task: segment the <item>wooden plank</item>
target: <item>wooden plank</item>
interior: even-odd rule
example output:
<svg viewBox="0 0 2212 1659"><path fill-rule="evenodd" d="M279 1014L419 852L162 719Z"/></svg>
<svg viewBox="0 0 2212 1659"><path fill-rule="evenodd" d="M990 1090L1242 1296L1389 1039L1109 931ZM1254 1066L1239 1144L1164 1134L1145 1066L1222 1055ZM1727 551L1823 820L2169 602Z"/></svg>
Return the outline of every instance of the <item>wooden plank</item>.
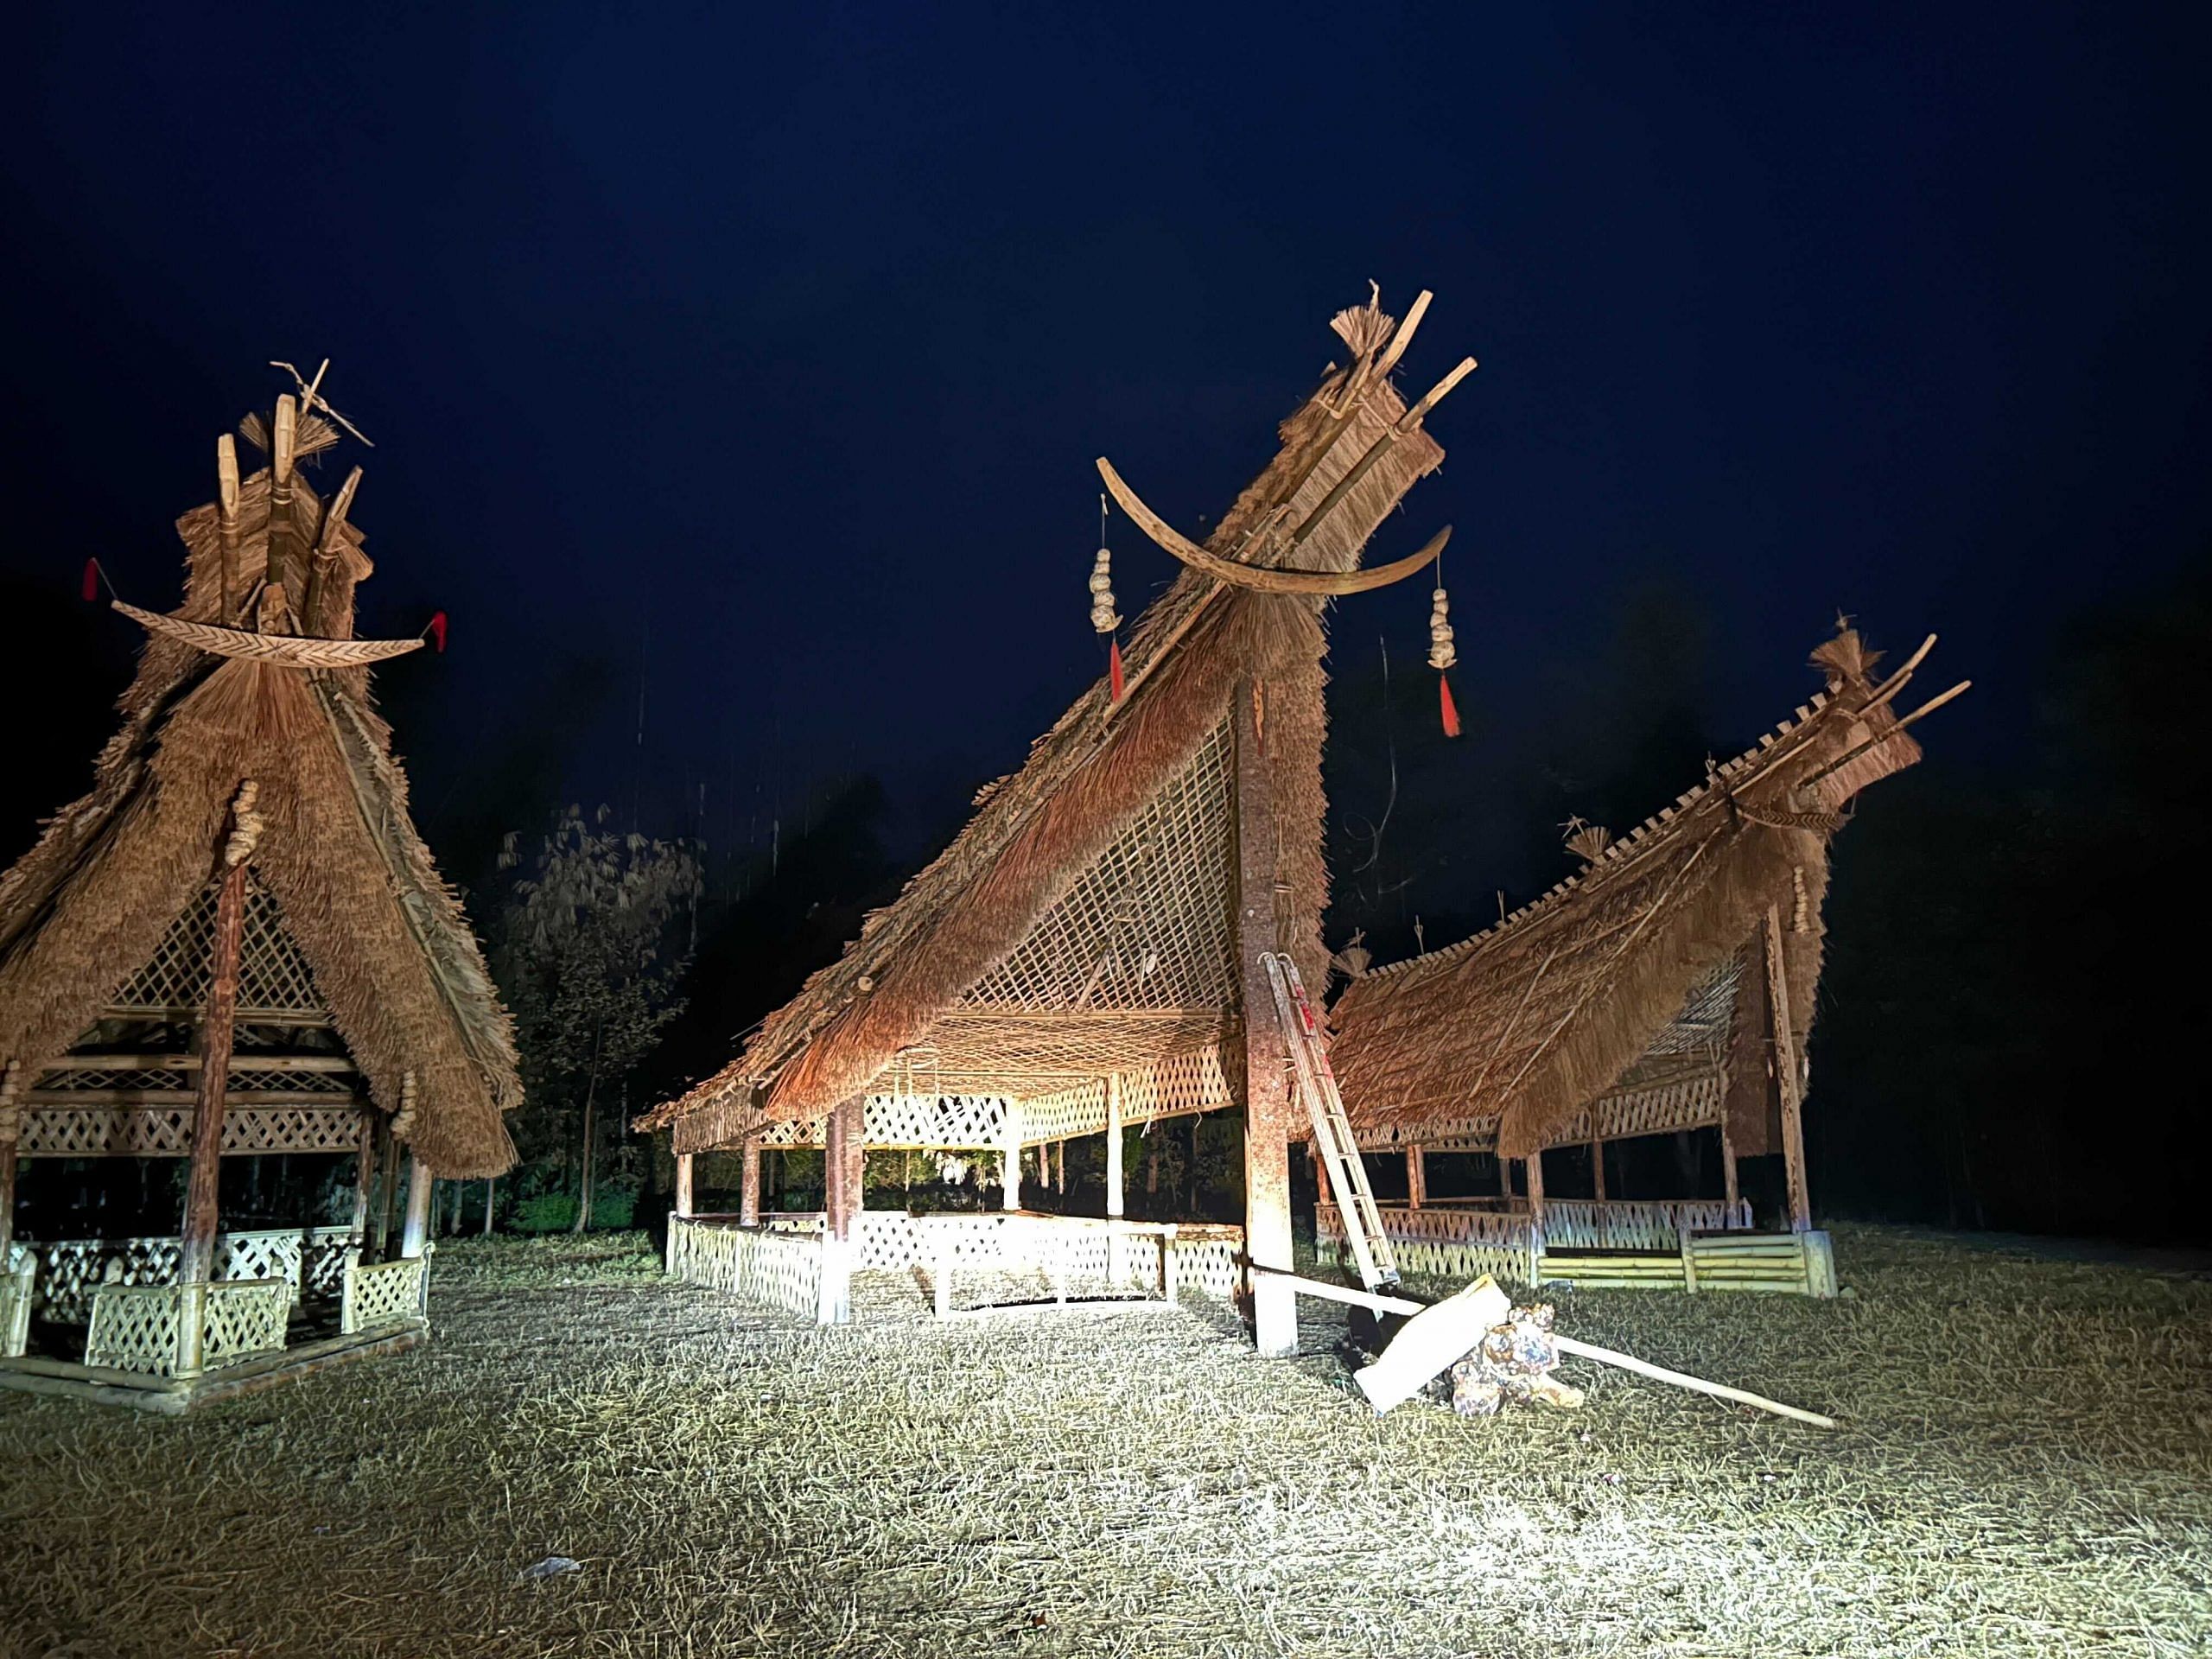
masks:
<svg viewBox="0 0 2212 1659"><path fill-rule="evenodd" d="M1354 1380L1379 1415L1413 1396L1433 1378L1472 1350L1489 1330L1505 1320L1510 1311L1510 1300L1487 1274L1452 1297L1414 1313L1377 1359L1355 1374ZM1281 1283L1279 1276L1267 1281Z"/></svg>

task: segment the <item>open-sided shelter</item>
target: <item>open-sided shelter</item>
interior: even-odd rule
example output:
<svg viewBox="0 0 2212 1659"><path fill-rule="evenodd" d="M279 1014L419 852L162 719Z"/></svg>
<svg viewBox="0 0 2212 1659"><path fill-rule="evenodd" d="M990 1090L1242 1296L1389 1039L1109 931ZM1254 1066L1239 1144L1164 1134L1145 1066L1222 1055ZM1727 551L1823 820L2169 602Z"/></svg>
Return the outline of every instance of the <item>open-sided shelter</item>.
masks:
<svg viewBox="0 0 2212 1659"><path fill-rule="evenodd" d="M150 633L90 794L62 810L0 883L0 1385L82 1393L168 1410L335 1357L414 1343L426 1329L424 1238L432 1177L492 1176L514 1157L502 1116L521 1096L510 1025L468 925L409 817L405 779L371 701L368 664L414 651L423 641L354 639L354 590L372 568L350 517L359 468L326 499L300 464L337 442L338 421L311 386L241 428L269 464L242 479L232 436L217 442L218 499L177 522L188 553L182 606L168 614L116 604ZM304 1156L356 1160L351 1224L226 1231L217 1211L220 1160ZM98 1216L73 1211L79 1160L187 1160L181 1222L168 1236L103 1236ZM412 1166L399 1238L390 1237L401 1148ZM38 1234L17 1235L18 1196Z"/></svg>
<svg viewBox="0 0 2212 1659"><path fill-rule="evenodd" d="M1443 458L1423 426L1427 412L1474 365L1468 359L1410 407L1390 380L1427 301L1424 294L1401 326L1373 303L1339 314L1332 325L1348 354L1281 428L1279 450L1200 548L1166 527L1103 461L1101 474L1138 526L1189 565L1133 628L1122 696L1109 677L1093 684L1035 746L1023 768L985 790L962 834L714 1076L639 1122L671 1128L680 1166L671 1256L676 1270L844 1318L849 1268L1025 1256L1055 1263L1102 1253L1110 1279L1139 1229L1121 1220L1121 1128L1171 1116L1243 1107L1247 1216L1242 1238L1181 1234L1160 1246L1166 1264L1227 1288L1242 1247L1262 1267L1290 1267L1287 1107L1284 1054L1262 957L1285 951L1318 990L1328 962L1319 925L1327 892L1320 774L1325 604L1427 567L1437 543L1376 571L1357 569L1364 546L1409 487ZM1071 1243L1071 1218L911 1218L864 1211L859 1186L865 1146L1001 1150L1007 1206L1018 1206L1020 1148L1104 1135L1109 1212ZM795 1232L759 1230L757 1149L765 1143L826 1146L827 1212ZM745 1152L743 1211L731 1222L691 1217L690 1161L699 1152ZM1252 1287L1259 1347L1279 1353L1295 1344L1288 1292L1265 1280Z"/></svg>
<svg viewBox="0 0 2212 1659"><path fill-rule="evenodd" d="M1335 1004L1333 1061L1362 1148L1406 1155L1408 1202L1382 1211L1403 1266L1624 1282L1833 1290L1823 1239L1812 1234L1801 1112L1821 957L1829 843L1860 791L1921 758L1907 726L1963 686L1901 719L1893 705L1929 647L1879 684L1856 632L1845 628L1813 654L1826 687L1778 728L1624 836L1583 825L1568 840L1584 870L1475 938L1358 976ZM1721 1192L1688 1201L1636 1202L1607 1194L1607 1143L1694 1129L1718 1132ZM1426 1190L1427 1152L1494 1153L1503 1180L1497 1194L1443 1199ZM1778 1154L1784 1168L1783 1213L1763 1235L1738 1186L1738 1158ZM1593 1198L1547 1199L1544 1153L1588 1147ZM1341 1222L1324 1205L1321 1232L1340 1237Z"/></svg>

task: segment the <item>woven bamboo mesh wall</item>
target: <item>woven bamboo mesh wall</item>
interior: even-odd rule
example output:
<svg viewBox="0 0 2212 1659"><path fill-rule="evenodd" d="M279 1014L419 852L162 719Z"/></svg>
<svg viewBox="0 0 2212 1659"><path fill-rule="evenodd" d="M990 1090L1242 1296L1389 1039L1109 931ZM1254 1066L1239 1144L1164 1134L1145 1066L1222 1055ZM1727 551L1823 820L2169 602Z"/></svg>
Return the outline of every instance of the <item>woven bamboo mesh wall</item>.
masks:
<svg viewBox="0 0 2212 1659"><path fill-rule="evenodd" d="M307 963L283 918L276 898L257 880L250 880L241 947L238 1018L248 1021L255 1014L327 1016ZM209 985L215 892L213 886L181 914L154 955L110 1001L113 1012L137 1016L194 1016L205 1007Z"/></svg>
<svg viewBox="0 0 2212 1659"><path fill-rule="evenodd" d="M931 1034L943 1090L1028 1095L1049 1090L1056 1079L1080 1080L1135 1068L1218 1039L1235 995L1230 907L1231 744L1226 722L1207 736L1182 771L1154 798L1061 899L1044 912L1014 950L950 1009Z"/></svg>

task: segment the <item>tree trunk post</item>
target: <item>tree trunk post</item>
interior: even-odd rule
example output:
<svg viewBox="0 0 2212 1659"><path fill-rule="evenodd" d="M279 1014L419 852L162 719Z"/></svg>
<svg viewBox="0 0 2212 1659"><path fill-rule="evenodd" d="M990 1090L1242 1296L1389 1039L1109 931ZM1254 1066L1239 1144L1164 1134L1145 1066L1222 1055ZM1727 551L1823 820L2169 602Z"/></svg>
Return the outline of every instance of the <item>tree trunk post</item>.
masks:
<svg viewBox="0 0 2212 1659"><path fill-rule="evenodd" d="M690 1153L677 1153L675 1159L675 1185L673 1213L677 1219L690 1219L695 1213L695 1154Z"/></svg>
<svg viewBox="0 0 2212 1659"><path fill-rule="evenodd" d="M1605 1144L1603 1140L1593 1138L1590 1143L1592 1170L1594 1198L1600 1203L1606 1201L1608 1197L1605 1158Z"/></svg>
<svg viewBox="0 0 2212 1659"><path fill-rule="evenodd" d="M1545 1206L1541 1148L1538 1147L1524 1160L1529 1210L1529 1282L1533 1287L1541 1281L1541 1264L1545 1250Z"/></svg>
<svg viewBox="0 0 2212 1659"><path fill-rule="evenodd" d="M1287 1140L1287 1036L1281 1027L1263 957L1278 949L1279 933L1275 907L1277 836L1263 743L1265 687L1255 678L1235 692L1235 753L1236 912L1243 1020L1245 1242L1248 1262L1254 1267L1280 1268L1281 1273L1254 1273L1250 1287L1255 1350L1264 1357L1294 1356L1298 1344L1294 1297L1284 1274L1294 1269L1289 1195Z"/></svg>
<svg viewBox="0 0 2212 1659"><path fill-rule="evenodd" d="M1109 1286L1119 1284L1122 1279L1124 1241L1120 1224L1126 1214L1122 1079L1117 1072L1105 1077L1105 1173L1104 1212L1109 1222L1108 1276Z"/></svg>
<svg viewBox="0 0 2212 1659"><path fill-rule="evenodd" d="M761 1212L763 1149L759 1136L747 1138L741 1150L740 1220L747 1226L759 1224Z"/></svg>
<svg viewBox="0 0 2212 1659"><path fill-rule="evenodd" d="M228 868L219 891L211 950L211 982L200 1038L200 1065L196 1094L177 1279L180 1285L206 1285L213 1274L217 1230L221 1134L233 1040L246 887L246 864L243 857ZM187 1331L185 1340L194 1351L186 1369L196 1370L200 1332L195 1328Z"/></svg>
<svg viewBox="0 0 2212 1659"><path fill-rule="evenodd" d="M1001 1207L1007 1213L1021 1210L1021 1157L1022 1147L1019 1121L1010 1109L1002 1151Z"/></svg>
<svg viewBox="0 0 2212 1659"><path fill-rule="evenodd" d="M1771 1058L1777 1090L1790 1230L1802 1233L1810 1230L1809 1199L1806 1173L1802 1109L1802 1068L1793 1028L1783 950L1783 933L1778 907L1770 906L1765 918L1766 948L1772 1040Z"/></svg>
<svg viewBox="0 0 2212 1659"><path fill-rule="evenodd" d="M400 1247L400 1258L410 1260L423 1256L429 1239L430 1204L435 1179L426 1165L410 1150L408 1159L408 1185Z"/></svg>
<svg viewBox="0 0 2212 1659"><path fill-rule="evenodd" d="M8 1273L13 1243L14 1215L17 1175L21 1110L16 1099L20 1063L11 1059L0 1067L0 1275Z"/></svg>
<svg viewBox="0 0 2212 1659"><path fill-rule="evenodd" d="M486 1187L485 1207L482 1226L482 1236L488 1238L493 1234L495 1206L496 1177L486 1178Z"/></svg>
<svg viewBox="0 0 2212 1659"><path fill-rule="evenodd" d="M824 1206L821 1286L817 1319L823 1325L847 1323L850 1318L850 1281L856 1216L861 1206L861 1176L865 1151L862 1137L864 1102L858 1096L840 1103L827 1115L824 1135Z"/></svg>
<svg viewBox="0 0 2212 1659"><path fill-rule="evenodd" d="M1412 1210L1421 1210L1427 1198L1425 1160L1425 1148L1418 1144L1408 1144L1404 1152L1408 1198L1408 1207Z"/></svg>

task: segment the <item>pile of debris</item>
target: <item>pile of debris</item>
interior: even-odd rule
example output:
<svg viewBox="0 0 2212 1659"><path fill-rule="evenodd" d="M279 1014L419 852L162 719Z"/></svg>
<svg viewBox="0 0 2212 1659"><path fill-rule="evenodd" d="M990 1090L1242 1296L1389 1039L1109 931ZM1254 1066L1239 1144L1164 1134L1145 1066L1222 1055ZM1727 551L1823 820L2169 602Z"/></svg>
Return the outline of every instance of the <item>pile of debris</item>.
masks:
<svg viewBox="0 0 2212 1659"><path fill-rule="evenodd" d="M1402 1297L1370 1294L1355 1298L1379 1313L1410 1315L1378 1357L1356 1373L1354 1380L1379 1414L1431 1390L1463 1416L1491 1416L1510 1402L1539 1402L1561 1409L1581 1407L1584 1395L1552 1375L1563 1355L1582 1357L1819 1427L1835 1427L1834 1420L1742 1390L1659 1367L1629 1355L1565 1337L1554 1329L1554 1311L1548 1303L1517 1307L1488 1274L1443 1301L1427 1306Z"/></svg>

